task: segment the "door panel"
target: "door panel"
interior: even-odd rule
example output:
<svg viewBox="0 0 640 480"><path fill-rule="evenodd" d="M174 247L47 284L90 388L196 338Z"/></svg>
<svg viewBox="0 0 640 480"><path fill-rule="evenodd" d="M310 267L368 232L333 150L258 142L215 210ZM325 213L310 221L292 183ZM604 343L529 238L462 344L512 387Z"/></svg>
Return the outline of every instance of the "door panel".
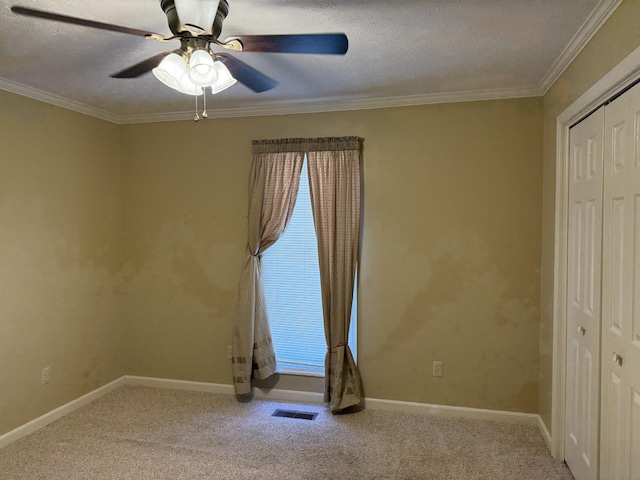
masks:
<svg viewBox="0 0 640 480"><path fill-rule="evenodd" d="M630 479L635 480L640 479L640 400L640 394L637 390L633 389L632 393L631 412L630 437L631 441L630 446L631 456Z"/></svg>
<svg viewBox="0 0 640 480"><path fill-rule="evenodd" d="M601 282L603 167L604 110L600 109L571 130L570 141L569 229L568 302L567 308L566 413L565 459L577 480L596 480L598 476L598 445L599 433L598 414L599 410L601 306L600 302Z"/></svg>
<svg viewBox="0 0 640 480"><path fill-rule="evenodd" d="M638 393L640 389L640 342L638 336L640 309L640 113L640 85L633 88L608 105L605 112L604 197L603 227L602 328L602 381L605 386L602 391L601 442L601 480L640 480L639 402Z"/></svg>
<svg viewBox="0 0 640 480"><path fill-rule="evenodd" d="M607 317L609 330L621 333L621 322L624 316L624 261L625 197L618 197L610 200L609 216L611 225L607 230L607 235L609 239L610 248L607 258L607 264L610 274L608 284L611 290L611 294L609 302L609 309L610 314Z"/></svg>
<svg viewBox="0 0 640 480"><path fill-rule="evenodd" d="M623 479L621 468L623 464L623 458L624 454L622 442L624 435L624 426L622 422L624 407L624 395L622 389L622 381L615 373L609 372L608 397L608 408L605 414L609 420L602 435L609 439L607 451L602 463L608 466L603 473L602 478L618 479Z"/></svg>

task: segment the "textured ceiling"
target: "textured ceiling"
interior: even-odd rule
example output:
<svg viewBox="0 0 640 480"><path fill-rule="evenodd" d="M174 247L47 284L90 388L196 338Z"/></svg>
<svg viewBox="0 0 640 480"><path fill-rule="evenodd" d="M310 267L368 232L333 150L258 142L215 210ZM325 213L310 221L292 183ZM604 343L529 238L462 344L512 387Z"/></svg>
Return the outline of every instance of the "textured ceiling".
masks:
<svg viewBox="0 0 640 480"><path fill-rule="evenodd" d="M259 53L238 53L237 57L280 82L274 90L258 94L239 84L207 100L211 116L217 111L225 115L368 107L459 99L494 98L542 94L564 65L619 3L614 0L408 0L400 1L370 0L316 1L307 0L229 0L230 12L225 21L220 39L235 35L256 34L345 32L351 45L346 56L329 56ZM137 79L113 79L108 76L159 52L177 48L179 43L164 44L133 36L18 16L8 10L14 4L161 33L170 35L159 0L2 0L0 11L0 88L39 98L119 122L178 117L193 109L193 98L176 92L159 83L151 73Z"/></svg>

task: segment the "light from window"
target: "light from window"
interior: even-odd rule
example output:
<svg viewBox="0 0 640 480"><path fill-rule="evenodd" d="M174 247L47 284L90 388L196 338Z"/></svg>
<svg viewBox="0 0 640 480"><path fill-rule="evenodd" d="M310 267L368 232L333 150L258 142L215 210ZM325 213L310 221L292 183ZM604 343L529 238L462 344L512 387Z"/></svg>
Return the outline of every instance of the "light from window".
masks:
<svg viewBox="0 0 640 480"><path fill-rule="evenodd" d="M298 194L292 217L285 232L276 243L262 255L262 273L270 324L279 372L284 373L313 375L320 376L324 375L324 361L327 348L325 339L317 245L312 213L307 164L305 159L302 170ZM354 287L354 298L349 335L349 346L356 357L356 333L357 303Z"/></svg>

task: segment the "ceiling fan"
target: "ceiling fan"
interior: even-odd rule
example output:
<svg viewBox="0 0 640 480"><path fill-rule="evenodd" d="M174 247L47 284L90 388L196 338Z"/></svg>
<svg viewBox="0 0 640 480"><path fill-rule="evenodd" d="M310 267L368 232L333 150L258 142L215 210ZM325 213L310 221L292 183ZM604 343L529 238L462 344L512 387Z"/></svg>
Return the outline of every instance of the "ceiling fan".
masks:
<svg viewBox="0 0 640 480"><path fill-rule="evenodd" d="M180 40L180 47L176 50L162 52L112 75L113 78L135 78L151 71L164 84L184 93L198 96L204 92L205 87L211 87L213 93L217 93L238 81L255 92L264 92L275 87L277 82L229 53L214 51L212 46L233 52L260 52L345 55L348 48L348 38L342 33L263 35L248 35L236 36L220 41L219 36L222 30L222 24L229 12L229 0L160 0L160 5L166 16L172 36L167 37L157 33L15 5L10 8L13 13L20 15L138 36L161 42Z"/></svg>

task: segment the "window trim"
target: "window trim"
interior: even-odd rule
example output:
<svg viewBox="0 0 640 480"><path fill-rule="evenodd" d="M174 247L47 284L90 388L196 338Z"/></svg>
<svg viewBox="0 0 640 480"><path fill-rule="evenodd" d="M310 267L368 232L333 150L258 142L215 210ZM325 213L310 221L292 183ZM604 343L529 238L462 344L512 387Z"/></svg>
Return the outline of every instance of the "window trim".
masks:
<svg viewBox="0 0 640 480"><path fill-rule="evenodd" d="M300 369L296 369L291 367L285 367L283 368L278 368L278 374L283 375L304 376L311 377L324 378L326 373L316 371Z"/></svg>

